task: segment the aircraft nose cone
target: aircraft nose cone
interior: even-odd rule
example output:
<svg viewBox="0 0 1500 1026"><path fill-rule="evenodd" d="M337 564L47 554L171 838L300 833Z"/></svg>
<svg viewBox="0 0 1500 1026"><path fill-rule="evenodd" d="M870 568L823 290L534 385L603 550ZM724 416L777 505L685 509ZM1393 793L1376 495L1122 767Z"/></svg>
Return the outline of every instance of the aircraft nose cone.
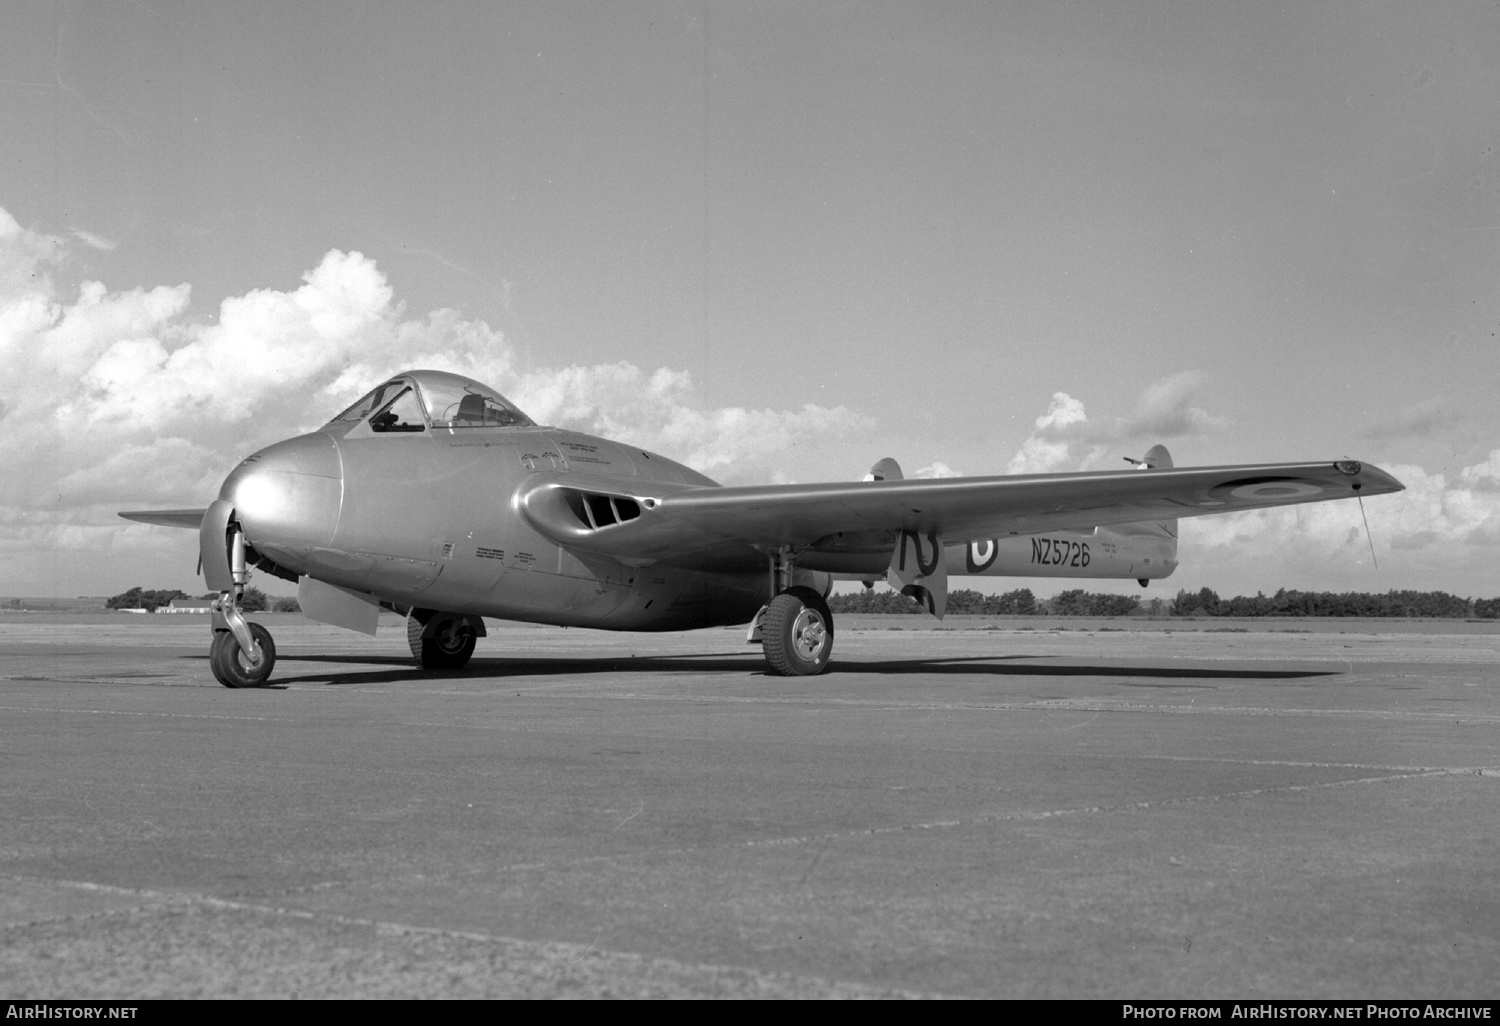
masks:
<svg viewBox="0 0 1500 1026"><path fill-rule="evenodd" d="M295 554L317 546L326 546L334 535L341 507L343 486L341 457L333 438L317 433L279 442L248 457L226 479L220 491L220 498L231 502L246 537L258 550L281 563L285 557L289 565L296 566Z"/></svg>

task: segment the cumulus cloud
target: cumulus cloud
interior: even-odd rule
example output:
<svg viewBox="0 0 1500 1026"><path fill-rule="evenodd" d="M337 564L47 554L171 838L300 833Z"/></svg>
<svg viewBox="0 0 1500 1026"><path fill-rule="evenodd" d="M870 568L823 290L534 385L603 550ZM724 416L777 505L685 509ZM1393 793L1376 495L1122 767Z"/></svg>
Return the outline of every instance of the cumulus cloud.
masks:
<svg viewBox="0 0 1500 1026"><path fill-rule="evenodd" d="M694 388L689 372L662 368L650 374L627 362L589 367L578 366L530 373L519 378L511 396L534 419L633 442L659 451L727 483L751 483L775 477L786 454L800 445L812 445L817 439L838 438L872 430L875 421L841 406L830 409L809 404L796 411L751 410L735 407L705 411L694 407Z"/></svg>
<svg viewBox="0 0 1500 1026"><path fill-rule="evenodd" d="M929 465L918 469L911 474L912 479L931 479L950 478L963 476L962 472L954 469L942 461L936 461Z"/></svg>
<svg viewBox="0 0 1500 1026"><path fill-rule="evenodd" d="M331 251L291 290L257 289L223 300L215 319L189 318L190 284L112 291L102 282L85 281L65 296L53 280L69 259L69 240L27 230L0 208L0 405L0 427L8 441L0 457L0 549L11 553L65 545L105 552L134 527L113 521L114 509L207 504L223 475L249 451L322 423L389 374L411 366L444 369L472 376L504 391L538 421L618 437L661 452L729 482L785 478L797 448L872 430L875 422L846 408L808 405L797 410L703 409L688 372L664 368L649 372L629 363L543 369L518 375L513 350L498 330L448 309L410 317L373 259L357 252ZM74 233L85 245L103 242Z"/></svg>
<svg viewBox="0 0 1500 1026"><path fill-rule="evenodd" d="M1046 413L1036 419L1033 431L1009 463L1008 470L1013 474L1092 469L1112 448L1135 443L1142 448L1164 439L1197 436L1224 429L1229 421L1211 414L1195 403L1205 378L1197 372L1183 371L1156 382L1144 389L1129 417L1090 421L1083 403L1064 392L1055 392Z"/></svg>
<svg viewBox="0 0 1500 1026"><path fill-rule="evenodd" d="M1087 437L1090 427L1083 403L1064 392L1055 392L1046 413L1036 419L1033 432L1009 463L1008 470L1011 474L1042 473L1051 472L1066 467L1071 461L1070 445Z"/></svg>

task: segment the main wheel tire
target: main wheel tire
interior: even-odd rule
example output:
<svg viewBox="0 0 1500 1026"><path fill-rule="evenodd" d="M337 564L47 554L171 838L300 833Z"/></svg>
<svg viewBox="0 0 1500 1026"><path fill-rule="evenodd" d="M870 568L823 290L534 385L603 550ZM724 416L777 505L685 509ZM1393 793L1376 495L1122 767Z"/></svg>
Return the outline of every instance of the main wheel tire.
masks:
<svg viewBox="0 0 1500 1026"><path fill-rule="evenodd" d="M817 675L826 669L831 655L834 633L832 616L822 596L808 587L797 586L779 594L770 603L761 619L762 643L765 656L773 674L784 676Z"/></svg>
<svg viewBox="0 0 1500 1026"><path fill-rule="evenodd" d="M232 632L227 630L215 632L210 652L210 667L217 680L224 686L230 688L253 688L265 686L274 667L276 656L275 646L269 631L258 623L248 623L251 635L261 652L261 659L258 665L252 666Z"/></svg>
<svg viewBox="0 0 1500 1026"><path fill-rule="evenodd" d="M408 639L409 647L419 666L425 669L459 669L466 665L475 650L477 637L472 627L461 617L440 613L433 614L439 620L430 637L423 637L426 626L414 617L408 617Z"/></svg>

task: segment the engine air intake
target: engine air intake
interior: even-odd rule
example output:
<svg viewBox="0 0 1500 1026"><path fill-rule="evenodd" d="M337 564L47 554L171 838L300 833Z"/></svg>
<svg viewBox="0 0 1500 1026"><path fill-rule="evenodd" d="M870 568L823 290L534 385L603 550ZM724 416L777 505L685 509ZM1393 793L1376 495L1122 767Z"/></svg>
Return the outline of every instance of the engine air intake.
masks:
<svg viewBox="0 0 1500 1026"><path fill-rule="evenodd" d="M583 525L593 530L599 530L640 518L641 510L638 501L630 497L586 492L569 489L566 494L569 507Z"/></svg>

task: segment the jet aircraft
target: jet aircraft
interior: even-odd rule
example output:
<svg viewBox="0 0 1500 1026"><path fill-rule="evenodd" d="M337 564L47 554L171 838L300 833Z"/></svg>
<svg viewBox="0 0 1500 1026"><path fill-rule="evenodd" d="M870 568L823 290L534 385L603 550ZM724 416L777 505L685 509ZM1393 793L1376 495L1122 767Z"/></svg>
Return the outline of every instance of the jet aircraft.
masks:
<svg viewBox="0 0 1500 1026"><path fill-rule="evenodd" d="M228 688L266 685L277 655L265 626L247 621L239 607L251 568L297 583L302 612L311 619L372 634L382 607L406 617L410 649L421 667L453 669L466 665L489 617L615 630L663 631L749 623L774 675L811 675L828 668L835 628L826 600L834 579L886 580L942 617L949 576L982 575L1137 579L1142 586L1176 569L1177 518L1400 491L1404 486L1380 469L1348 459L1303 463L1176 468L1162 445L1121 471L905 480L893 459L878 462L863 482L724 487L682 464L636 446L535 423L494 389L446 371L414 370L389 378L315 432L276 443L247 457L230 473L208 508L122 512L130 520L197 530L204 581L216 593L210 661L214 675Z"/></svg>

